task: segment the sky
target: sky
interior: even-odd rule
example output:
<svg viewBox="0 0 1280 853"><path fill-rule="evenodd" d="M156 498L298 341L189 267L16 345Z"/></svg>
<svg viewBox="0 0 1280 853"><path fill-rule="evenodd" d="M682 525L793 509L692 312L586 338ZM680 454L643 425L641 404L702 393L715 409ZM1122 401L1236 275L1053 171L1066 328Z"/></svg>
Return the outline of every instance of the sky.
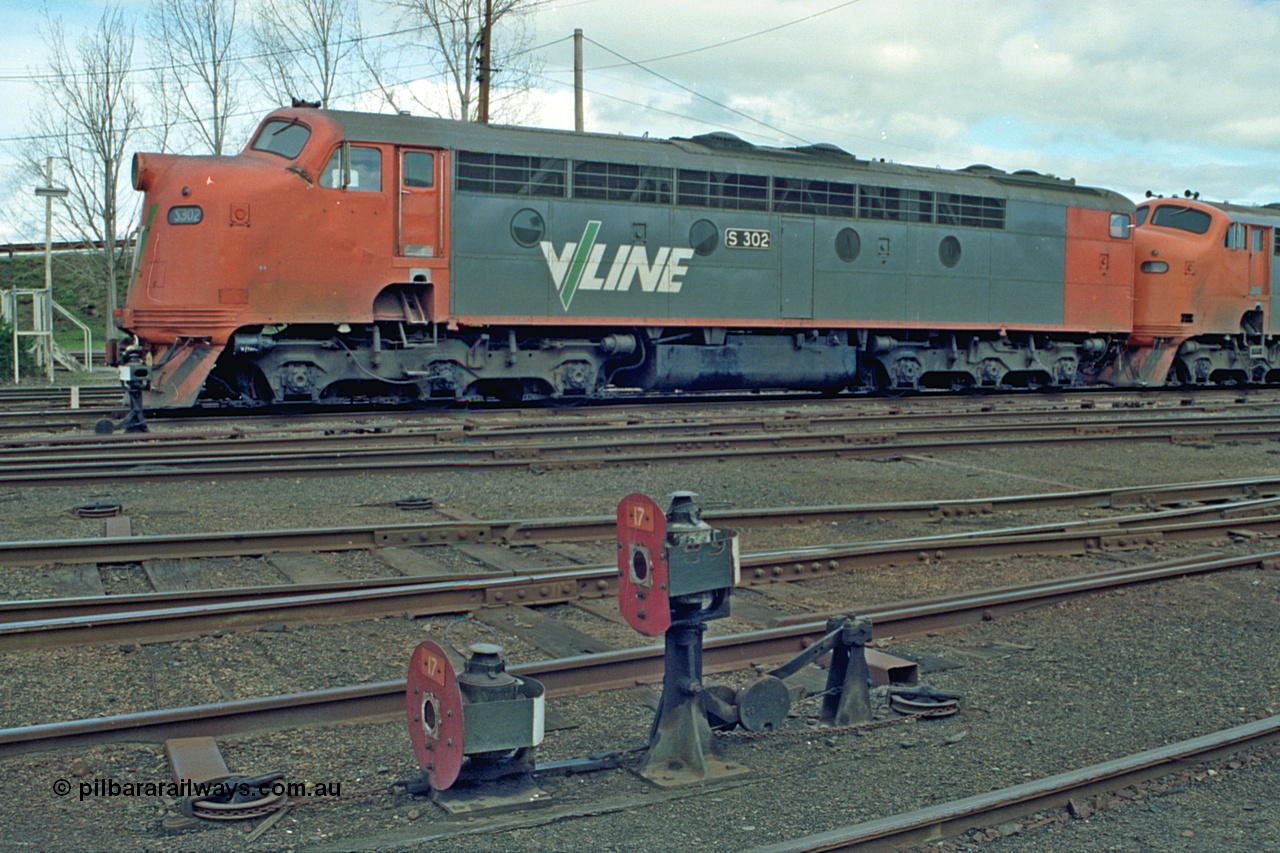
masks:
<svg viewBox="0 0 1280 853"><path fill-rule="evenodd" d="M572 129L572 31L584 30L586 130L667 138L724 130L765 146L831 142L861 157L954 169L980 162L1007 170L1030 169L1113 189L1139 201L1148 190L1167 195L1193 190L1208 198L1248 204L1280 202L1280 0L743 0L532 0L535 9L525 19L541 70L525 110L527 124ZM0 193L11 192L9 208L24 205L33 188L18 186L11 141L25 134L25 115L35 91L27 78L43 63L39 5L0 0L8 24L0 38ZM48 0L72 32L95 23L104 8L100 3ZM32 218L0 217L0 241L39 239ZM377 0L362 0L369 32L393 28L393 20ZM123 0L125 10L145 10L145 0ZM244 117L246 134L266 105ZM422 66L405 66L401 79L411 79Z"/></svg>

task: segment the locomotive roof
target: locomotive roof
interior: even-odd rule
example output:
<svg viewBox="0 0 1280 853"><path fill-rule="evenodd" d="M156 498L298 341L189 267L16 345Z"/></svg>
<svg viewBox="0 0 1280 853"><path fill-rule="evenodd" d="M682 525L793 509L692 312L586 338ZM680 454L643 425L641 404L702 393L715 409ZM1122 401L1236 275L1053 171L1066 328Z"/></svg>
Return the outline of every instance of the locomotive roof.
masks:
<svg viewBox="0 0 1280 853"><path fill-rule="evenodd" d="M922 167L859 158L833 145L824 143L791 148L758 146L722 131L686 138L665 139L483 124L413 116L324 110L325 115L341 124L346 140L399 144L434 145L471 151L610 161L711 171L760 173L785 177L814 178L898 185L907 188L928 189L1062 203L1083 207L1131 212L1134 203L1115 191L1077 185L1075 181L1029 171L1007 172L987 165L975 165L959 170Z"/></svg>
<svg viewBox="0 0 1280 853"><path fill-rule="evenodd" d="M1240 205L1227 202L1219 202L1196 198L1174 196L1166 197L1158 196L1143 200L1143 204L1151 205L1163 202L1193 206L1205 206L1219 210L1227 214L1232 221L1271 227L1280 227L1280 203L1273 203L1262 206Z"/></svg>
<svg viewBox="0 0 1280 853"><path fill-rule="evenodd" d="M1238 205L1227 203L1209 202L1209 204L1229 214L1233 221L1268 226L1280 226L1280 204L1270 204L1263 206L1256 206Z"/></svg>

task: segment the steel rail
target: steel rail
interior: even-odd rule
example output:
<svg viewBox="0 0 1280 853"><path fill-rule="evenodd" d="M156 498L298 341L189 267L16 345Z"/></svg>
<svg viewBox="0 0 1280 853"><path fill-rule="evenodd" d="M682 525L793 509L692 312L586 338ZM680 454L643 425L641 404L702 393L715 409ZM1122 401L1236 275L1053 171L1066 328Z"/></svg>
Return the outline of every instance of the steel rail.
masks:
<svg viewBox="0 0 1280 853"><path fill-rule="evenodd" d="M552 604L616 594L616 567L549 568L539 573L463 575L429 582L416 578L339 585L277 586L125 596L105 596L4 603L0 609L0 651L92 643L183 638L204 631L251 628L279 621L298 623L357 619L410 612L421 616L517 604ZM1136 526L1126 529L1112 520L1030 527L879 542L821 546L744 555L741 585L749 587L919 559L986 558L1029 554L1078 554L1105 547L1134 547L1163 539L1191 541L1230 535L1230 531L1280 532L1280 515L1237 517L1187 522L1190 515L1223 512L1221 507L1129 516ZM1276 500L1247 502L1256 510L1274 508Z"/></svg>
<svg viewBox="0 0 1280 853"><path fill-rule="evenodd" d="M582 409L545 408L507 409L469 403L464 410L470 415L518 416L548 423L562 423L614 416L625 405L627 417L672 417L688 411L705 417L707 410L749 404L752 410L772 413L771 417L829 416L832 409L861 424L895 417L895 423L922 423L984 414L993 419L1040 416L1095 409L1148 414L1176 409L1181 414L1264 408L1280 402L1276 389L1253 389L1247 395L1231 389L1214 389L1118 392L1102 388L1048 396L1012 393L971 398L947 395L894 398L850 396L831 399L802 394L709 395L698 398L617 395ZM125 405L122 390L113 385L77 385L81 408L71 410L72 387L34 388L0 388L0 434L83 430L104 417L121 418ZM351 416L397 417L409 421L447 416L460 410L445 406L385 405L370 400L345 404L310 406L272 406L250 411L234 406L151 412L153 425L178 422L183 425L251 420L256 428L271 423L294 424ZM146 437L153 442L167 434L157 429ZM800 412L798 406L819 411Z"/></svg>
<svg viewBox="0 0 1280 853"><path fill-rule="evenodd" d="M284 728L397 718L405 713L404 680L389 681L309 692L0 730L0 757L49 749L119 742L160 742L173 737L208 735L218 737ZM1252 566L1280 558L1280 550L1243 557L1172 561L1095 576L1066 579L909 603L898 603L863 609L857 614L872 619L875 637L895 636L959 626L990 618L991 614L1039 606L1072 597L1181 576ZM545 684L549 698L660 682L663 676L663 646L646 647L508 666L513 674L534 677ZM704 671L710 673L732 671L755 664L785 661L826 633L826 618L810 619L807 623L707 639L704 646Z"/></svg>
<svg viewBox="0 0 1280 853"><path fill-rule="evenodd" d="M460 409L444 405L419 407L361 402L305 408L274 407L248 412L236 407L214 407L150 413L153 431L143 436L85 437L65 443L83 445L114 440L153 443L183 439L194 434L185 427L230 421L240 425L250 420L252 429L237 428L236 436L245 436L273 424L300 429L322 429L327 422L350 417L387 419L391 429L422 428L422 421L461 419L496 432L534 429L627 418L666 421L677 419L730 419L734 416L713 414L715 409L748 403L754 413L766 412L757 419L766 426L780 419L829 418L864 424L894 418L896 423L938 421L976 416L999 418L1041 416L1051 412L1061 414L1097 408L1097 401L1083 394L1070 397L1034 398L1005 397L997 399L917 398L909 400L866 398L825 399L784 394L775 396L725 397L658 402L643 398L620 397L581 409L537 408L515 410L472 405ZM5 396L0 387L0 432L34 431L51 428L84 428L109 413L121 413L125 406L120 389L104 386L81 386L81 409L70 409L70 388L57 388L46 394L40 389L23 390L22 394ZM1148 414L1161 411L1220 413L1225 409L1258 408L1276 404L1265 399L1241 397L1231 401L1197 402L1194 398L1156 399L1137 406ZM24 443L51 446L58 441L29 438ZM1114 411L1137 413L1127 402ZM53 406L45 410L30 409L24 403ZM817 411L801 411L800 405ZM625 416L617 409L626 406Z"/></svg>
<svg viewBox="0 0 1280 853"><path fill-rule="evenodd" d="M324 476L456 469L569 468L708 459L754 458L764 456L834 456L840 458L892 458L914 453L1035 446L1104 441L1206 442L1234 439L1255 440L1280 438L1280 417L1236 418L1154 425L1099 424L1095 427L1030 425L1023 424L1002 428L957 428L934 431L933 439L899 433L852 433L835 431L801 434L718 435L706 437L675 436L651 437L620 446L615 439L541 445L479 441L376 449L300 453L290 452L218 456L210 452L196 458L174 457L145 460L96 458L52 464L38 461L8 463L0 473L0 484L16 486L89 484L109 480L179 480L203 478L261 478L271 476Z"/></svg>
<svg viewBox="0 0 1280 853"><path fill-rule="evenodd" d="M660 407L664 410L683 407L698 407L717 402L748 403L752 405L781 406L818 401L902 409L913 408L1028 406L1035 407L1052 406L1063 407L1092 406L1100 403L1125 407L1168 403L1175 406L1174 400L1186 401L1183 405L1194 405L1203 400L1205 405L1225 405L1242 402L1263 404L1280 400L1280 390L1274 386L1259 386L1245 389L1221 387L1131 389L1127 388L1097 387L1055 391L1051 394L1035 391L1005 390L974 395L934 392L897 397L889 397L864 394L846 394L832 398L809 392L724 392L695 395L665 394L656 400L637 393L615 392L592 404ZM52 386L20 386L0 387L0 408L9 404L69 399L71 384ZM114 382L78 385L82 393L90 393L123 401L123 389ZM237 412L244 414L248 410L238 405L224 406L206 404L187 410L176 410L183 413L216 412ZM305 413L308 404L284 404L264 407L269 415L282 409ZM572 416L585 408L547 409L535 405L518 411L541 412L560 412ZM322 404L329 409L377 405L375 400L354 403ZM486 404L465 403L473 410Z"/></svg>
<svg viewBox="0 0 1280 853"><path fill-rule="evenodd" d="M701 415L621 418L604 413L570 423L564 419L513 422L471 415L441 419L425 424L418 421L354 426L325 423L282 430L237 429L232 432L191 433L186 431L75 437L10 439L0 451L0 459L8 465L54 460L65 463L101 462L104 451L113 453L129 462L174 463L207 459L213 450L229 449L235 457L298 457L348 450L367 452L422 451L425 445L452 445L458 442L496 444L547 444L556 439L592 449L676 435L684 442L728 438L741 442L788 438L796 434L865 441L881 437L879 432L849 435L847 428L888 427L891 438L925 440L940 434L1001 435L1014 428L1047 435L1076 434L1080 431L1203 426L1209 428L1240 424L1275 425L1280 414L1224 415L1219 410L1193 418L1186 407L1163 409L1169 417L1153 417L1151 409L1106 411L1045 409L1028 412L979 411L955 415L930 413L868 414L864 412L819 412L778 415ZM938 426L902 426L938 420L949 422Z"/></svg>
<svg viewBox="0 0 1280 853"><path fill-rule="evenodd" d="M616 520L612 515L545 519L518 519L365 525L339 528L297 529L0 542L0 565L13 566L88 563L124 563L158 559L250 556L286 552L337 551L396 546L496 542L511 545L523 545L611 539L616 533ZM1280 496L1280 476L1217 481L1141 486L968 499L706 511L703 515L710 522L739 529L812 524L835 524L857 520L957 518L1006 511L1075 507L1123 509L1148 508L1193 502L1209 504Z"/></svg>
<svg viewBox="0 0 1280 853"><path fill-rule="evenodd" d="M1184 768L1190 763L1201 763L1280 741L1280 716L1272 716L1249 723L1017 785L850 826L778 843L748 847L743 853L832 853L836 851L891 851L932 844L960 834L977 825L996 825L1047 809L1064 807L1070 799L1119 790Z"/></svg>

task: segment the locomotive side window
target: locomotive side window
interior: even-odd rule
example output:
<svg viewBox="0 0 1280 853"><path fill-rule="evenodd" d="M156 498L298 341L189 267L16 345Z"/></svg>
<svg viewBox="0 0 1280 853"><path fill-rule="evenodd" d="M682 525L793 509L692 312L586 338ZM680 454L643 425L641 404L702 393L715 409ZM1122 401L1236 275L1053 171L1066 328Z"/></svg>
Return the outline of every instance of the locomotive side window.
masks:
<svg viewBox="0 0 1280 853"><path fill-rule="evenodd" d="M251 145L253 150L267 151L289 159L295 158L301 151L310 136L310 130L305 126L295 121L279 120L272 120L265 123Z"/></svg>
<svg viewBox="0 0 1280 853"><path fill-rule="evenodd" d="M1137 209L1135 216L1135 227L1142 227L1146 222L1150 209L1149 207L1142 207Z"/></svg>
<svg viewBox="0 0 1280 853"><path fill-rule="evenodd" d="M678 174L678 204L685 205L736 210L767 210L769 205L769 179L765 176L714 172L682 169Z"/></svg>
<svg viewBox="0 0 1280 853"><path fill-rule="evenodd" d="M1005 204L1003 199L948 193L940 193L937 197L937 224L1000 229L1004 229Z"/></svg>
<svg viewBox="0 0 1280 853"><path fill-rule="evenodd" d="M1224 241L1224 246L1229 249L1242 250L1246 248L1246 226L1240 223L1232 223L1228 228Z"/></svg>
<svg viewBox="0 0 1280 853"><path fill-rule="evenodd" d="M381 155L378 149L374 148L354 146L349 146L349 180L344 182L342 163L343 146L336 149L322 172L319 183L324 188L345 188L350 190L379 192L381 188Z"/></svg>
<svg viewBox="0 0 1280 853"><path fill-rule="evenodd" d="M1151 216L1151 225L1169 227L1197 234L1203 234L1207 232L1211 224L1212 219L1210 215L1201 210L1175 205L1160 205Z"/></svg>
<svg viewBox="0 0 1280 853"><path fill-rule="evenodd" d="M403 159L403 184L408 187L429 188L433 185L434 167L434 157L431 153L421 152L405 152Z"/></svg>
<svg viewBox="0 0 1280 853"><path fill-rule="evenodd" d="M778 212L851 217L855 215L857 199L855 184L792 178L775 178L773 184L773 209Z"/></svg>
<svg viewBox="0 0 1280 853"><path fill-rule="evenodd" d="M491 154L459 150L457 157L457 189L461 191L526 196L564 197L566 186L566 160L559 158L547 158L534 156Z"/></svg>
<svg viewBox="0 0 1280 853"><path fill-rule="evenodd" d="M934 218L934 192L891 187L859 185L858 217L868 219L919 222L932 222ZM951 222L945 224L968 224L970 223Z"/></svg>
<svg viewBox="0 0 1280 853"><path fill-rule="evenodd" d="M1260 228L1253 228L1251 231L1251 247L1252 251L1259 252L1263 251L1265 246L1264 235L1264 230Z"/></svg>
<svg viewBox="0 0 1280 853"><path fill-rule="evenodd" d="M1280 256L1280 228L1273 229L1274 237L1274 247L1273 252L1275 256Z"/></svg>
<svg viewBox="0 0 1280 853"><path fill-rule="evenodd" d="M626 202L670 204L672 199L673 170L669 168L589 161L575 161L573 168L573 197L578 198Z"/></svg>

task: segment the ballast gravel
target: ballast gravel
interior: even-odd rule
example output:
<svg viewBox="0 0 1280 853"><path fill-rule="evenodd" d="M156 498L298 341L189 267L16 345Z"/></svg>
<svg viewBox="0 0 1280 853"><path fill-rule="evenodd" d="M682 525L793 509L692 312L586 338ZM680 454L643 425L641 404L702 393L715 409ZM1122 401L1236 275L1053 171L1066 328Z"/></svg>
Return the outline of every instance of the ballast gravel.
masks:
<svg viewBox="0 0 1280 853"><path fill-rule="evenodd" d="M816 701L801 702L777 736L720 738L716 746L750 771L719 783L663 792L636 776L658 691L651 687L550 700L555 723L536 755L541 763L611 753L618 766L588 774L539 777L546 802L500 815L455 815L392 784L418 773L403 721L302 728L219 740L223 756L234 772L284 771L287 778L336 795L302 796L274 825L250 839L253 826L209 822L171 835L163 827L177 805L173 796L109 795L109 782L169 782L162 745L122 744L0 758L6 796L0 804L0 848L19 850L260 851L264 850L649 851L745 850L1027 781L1280 713L1280 644L1274 624L1280 608L1280 571L1253 568L1137 588L1010 616L941 635L890 640L883 650L919 661L924 683L964 695L962 712L954 717L835 732L815 727ZM10 540L101 536L102 522L74 518L69 508L94 499L124 504L136 534L396 523L407 516L387 503L409 495L430 495L438 506L487 518L610 514L621 495L686 490L740 507L958 498L1280 474L1280 443L1261 441L1218 445L1108 444L946 454L931 462L779 459L645 465L580 471L457 471L437 474L186 483L132 483L86 489L24 487L1 494L0 535ZM453 619L398 617L336 625L289 625L170 641L0 655L6 689L0 703L5 726L17 726L399 678L417 641L440 638ZM1187 851L1280 849L1280 756L1266 749L1173 775L1158 785L1012 824L974 829L919 850ZM751 596L785 615L816 604L835 610L1069 574L1214 550L1230 553L1271 551L1274 540L1225 540L1081 557L922 562L801 582L784 594ZM910 536L1083 517L1078 511L902 523L884 522L751 533L748 549ZM562 604L546 614L613 645L649 643L620 625ZM57 572L0 566L0 588L16 599L56 592ZM222 584L263 583L262 562L246 558L222 565ZM139 569L125 566L103 572L109 593L140 590ZM512 629L499 637L513 663L540 656ZM466 622L453 628L464 643L487 635ZM378 567L355 559L341 569L359 577ZM723 624L712 631L745 630L744 624Z"/></svg>

